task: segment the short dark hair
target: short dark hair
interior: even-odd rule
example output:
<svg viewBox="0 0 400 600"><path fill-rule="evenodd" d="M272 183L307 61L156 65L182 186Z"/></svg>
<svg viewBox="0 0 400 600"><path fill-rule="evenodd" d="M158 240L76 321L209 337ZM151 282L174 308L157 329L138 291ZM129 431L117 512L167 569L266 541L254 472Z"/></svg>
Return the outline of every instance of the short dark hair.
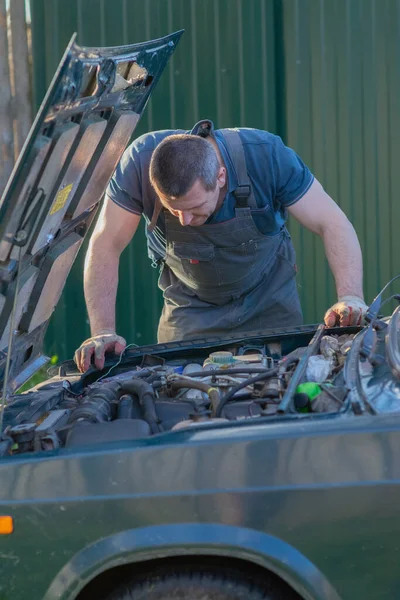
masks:
<svg viewBox="0 0 400 600"><path fill-rule="evenodd" d="M152 155L149 168L150 182L155 183L160 191L167 196L180 197L187 193L196 181L200 180L206 191L211 191L216 188L218 171L220 166L217 154L211 143L200 137L192 134L174 134L165 138L157 146Z"/></svg>

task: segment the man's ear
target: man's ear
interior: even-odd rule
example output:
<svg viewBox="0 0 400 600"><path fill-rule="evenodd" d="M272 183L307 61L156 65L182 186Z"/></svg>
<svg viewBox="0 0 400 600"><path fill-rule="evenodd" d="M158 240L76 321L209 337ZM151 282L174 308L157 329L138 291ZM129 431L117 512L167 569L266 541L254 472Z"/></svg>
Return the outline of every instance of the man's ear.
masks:
<svg viewBox="0 0 400 600"><path fill-rule="evenodd" d="M222 188L225 186L226 182L226 171L225 167L221 166L220 165L217 177L217 183L220 188Z"/></svg>

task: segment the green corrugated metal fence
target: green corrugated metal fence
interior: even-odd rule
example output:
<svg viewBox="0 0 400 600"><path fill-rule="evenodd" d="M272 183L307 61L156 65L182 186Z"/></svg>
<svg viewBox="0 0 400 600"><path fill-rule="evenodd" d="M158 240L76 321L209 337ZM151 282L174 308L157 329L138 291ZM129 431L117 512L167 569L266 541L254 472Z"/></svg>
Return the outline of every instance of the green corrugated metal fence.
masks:
<svg viewBox="0 0 400 600"><path fill-rule="evenodd" d="M341 206L355 227L363 250L366 300L371 300L381 287L400 270L400 241L398 231L400 220L400 205L398 201L400 170L396 163L400 154L400 115L399 111L400 69L400 3L396 0L283 0L283 38L285 106L285 141L298 151L330 194ZM303 308L309 321L319 318L334 295L334 283L326 264L322 243L312 235L296 226L293 236L300 260Z"/></svg>
<svg viewBox="0 0 400 600"><path fill-rule="evenodd" d="M190 128L199 118L211 118L217 127L242 126L264 128L278 134L301 155L327 190L344 209L356 228L364 251L366 298L371 299L386 280L397 272L400 243L396 230L400 208L396 202L400 173L395 164L400 138L400 117L397 109L400 84L400 3L396 0L207 0L36 0L31 0L35 105L39 104L68 40L74 31L78 32L77 42L82 45L117 45L150 39L184 28L185 33L139 124L137 135L149 130L173 127ZM117 304L118 329L129 341L141 344L154 341L162 300L156 284L157 274L147 258L143 226L122 258ZM320 240L291 221L290 227L298 254L300 288L306 323L320 321L326 308L335 298L335 289ZM71 274L47 335L47 349L65 359L89 333L82 289L82 274L85 245Z"/></svg>

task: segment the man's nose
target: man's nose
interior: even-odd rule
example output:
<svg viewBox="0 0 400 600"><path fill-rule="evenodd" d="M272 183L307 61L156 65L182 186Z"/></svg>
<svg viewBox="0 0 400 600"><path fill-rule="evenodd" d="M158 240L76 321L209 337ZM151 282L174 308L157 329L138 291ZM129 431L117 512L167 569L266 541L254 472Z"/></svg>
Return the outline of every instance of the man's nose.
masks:
<svg viewBox="0 0 400 600"><path fill-rule="evenodd" d="M190 223L192 220L192 216L189 212L185 211L181 211L180 210L179 215L180 224L184 226L186 225L190 225Z"/></svg>

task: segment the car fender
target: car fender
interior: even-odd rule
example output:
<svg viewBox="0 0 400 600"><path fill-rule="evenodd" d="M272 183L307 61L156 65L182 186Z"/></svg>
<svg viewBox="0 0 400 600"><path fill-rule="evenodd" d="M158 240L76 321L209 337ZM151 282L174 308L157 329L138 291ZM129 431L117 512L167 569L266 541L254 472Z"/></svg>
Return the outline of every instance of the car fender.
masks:
<svg viewBox="0 0 400 600"><path fill-rule="evenodd" d="M52 582L43 600L73 600L84 587L97 576L109 569L127 564L175 556L205 555L231 557L254 563L273 572L300 594L304 600L340 600L340 597L326 578L310 561L295 548L274 536L250 529L235 526L216 524L181 523L177 525L160 525L127 530L99 540L81 550L65 565Z"/></svg>

